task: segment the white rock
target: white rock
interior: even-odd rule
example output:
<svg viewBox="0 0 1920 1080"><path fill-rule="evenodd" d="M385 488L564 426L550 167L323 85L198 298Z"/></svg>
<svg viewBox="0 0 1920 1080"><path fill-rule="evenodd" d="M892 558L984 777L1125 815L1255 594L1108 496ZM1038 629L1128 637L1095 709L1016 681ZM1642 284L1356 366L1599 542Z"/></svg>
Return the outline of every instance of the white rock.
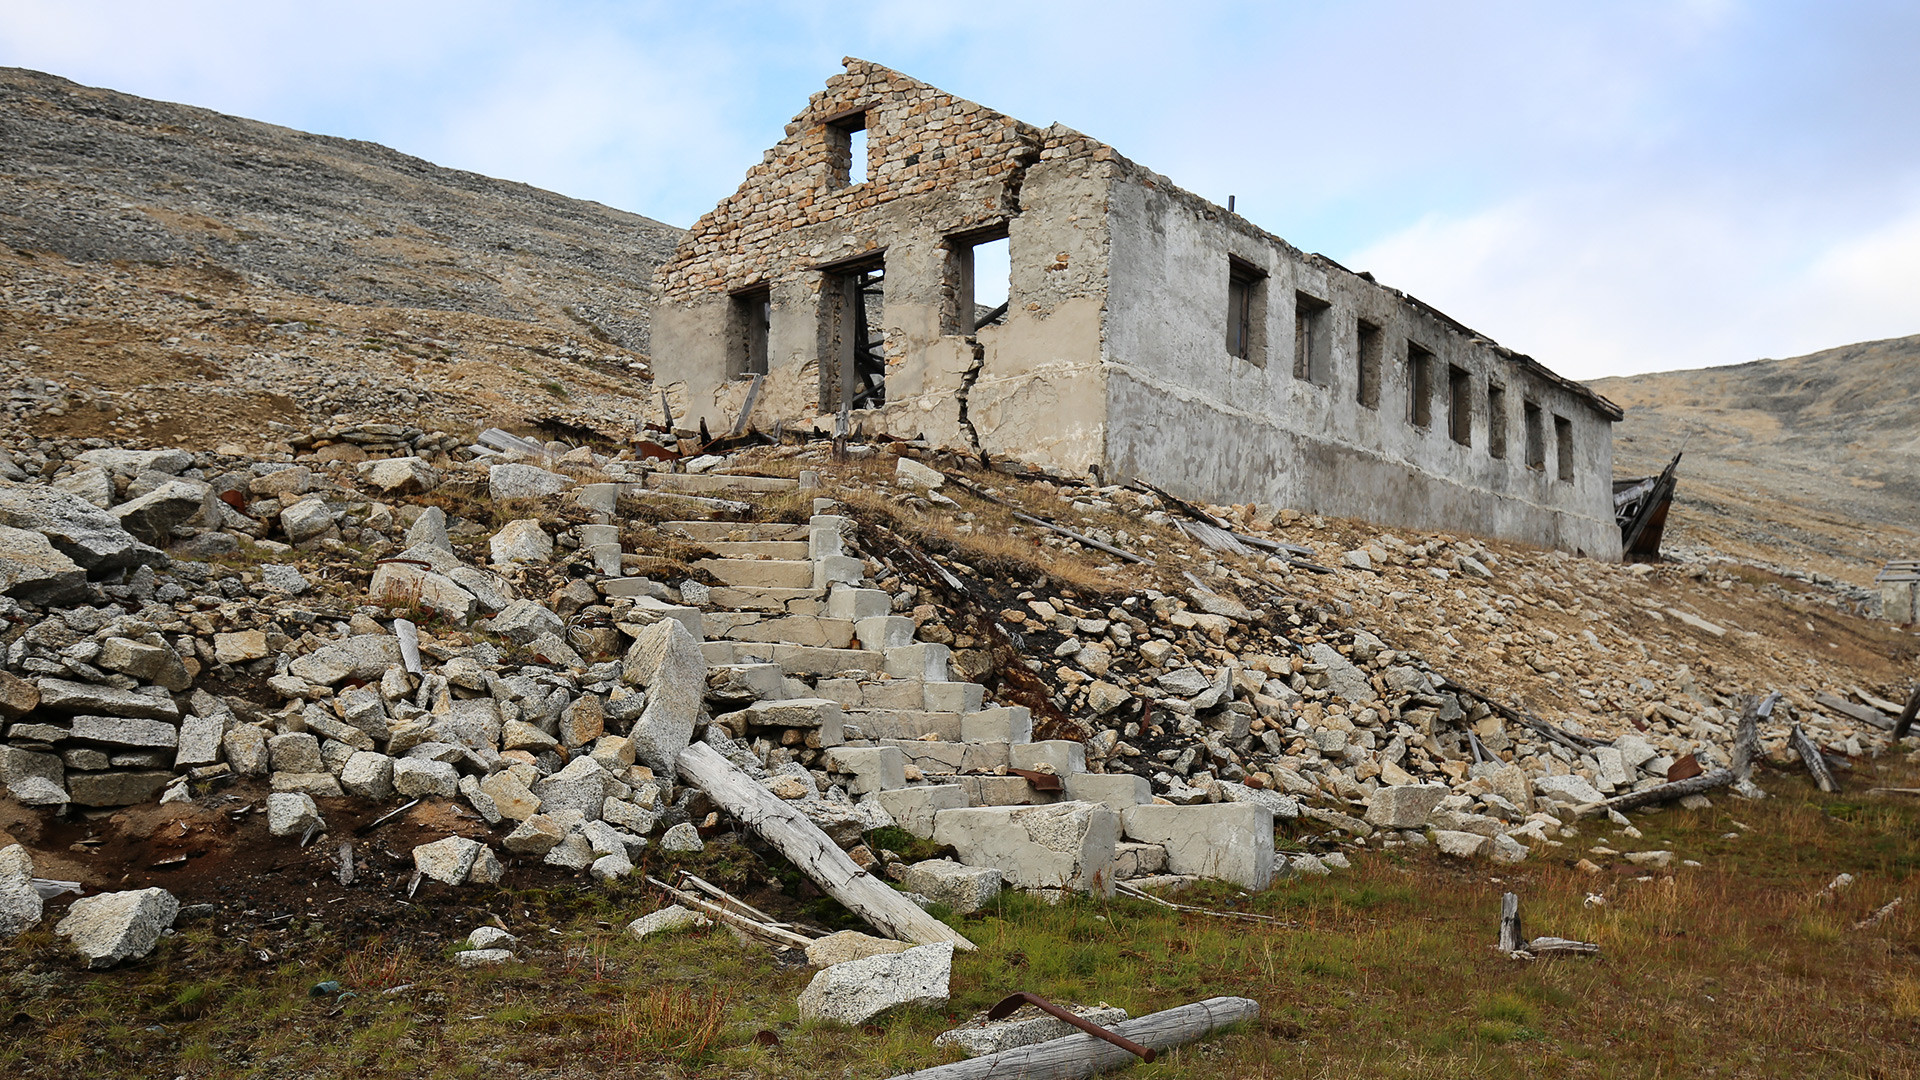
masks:
<svg viewBox="0 0 1920 1080"><path fill-rule="evenodd" d="M1253 802L1227 803L1187 806L1146 805L1130 807L1120 815L1124 832L1131 840L1163 846L1167 853L1167 869L1173 873L1225 880L1251 890L1266 889L1271 882L1273 867L1273 815L1266 806Z"/></svg>
<svg viewBox="0 0 1920 1080"><path fill-rule="evenodd" d="M660 849L669 852L697 852L704 849L704 844L699 835L697 830L691 823L683 822L667 830L660 840Z"/></svg>
<svg viewBox="0 0 1920 1080"><path fill-rule="evenodd" d="M884 1011L901 1005L938 1006L948 1001L953 944L944 942L830 966L817 973L798 998L801 1019L823 1020L852 1026L860 1024Z"/></svg>
<svg viewBox="0 0 1920 1080"><path fill-rule="evenodd" d="M495 499L538 498L564 491L574 485L573 478L525 464L506 463L491 466L489 470L489 494Z"/></svg>
<svg viewBox="0 0 1920 1080"><path fill-rule="evenodd" d="M673 776L678 753L686 749L704 703L708 665L698 643L677 619L663 619L644 628L623 660L622 680L646 688L646 705L630 731L638 759L662 776Z"/></svg>
<svg viewBox="0 0 1920 1080"><path fill-rule="evenodd" d="M0 849L0 938L15 936L37 925L42 917L43 900L31 884L34 870L29 851L21 845L15 844Z"/></svg>
<svg viewBox="0 0 1920 1080"><path fill-rule="evenodd" d="M611 881L620 879L632 874L635 868L628 856L623 851L602 856L594 861L589 869L592 876L601 881Z"/></svg>
<svg viewBox="0 0 1920 1080"><path fill-rule="evenodd" d="M1423 827L1448 792L1448 787L1438 784L1417 784L1384 787L1377 790L1369 797L1365 821L1378 828L1415 829Z"/></svg>
<svg viewBox="0 0 1920 1080"><path fill-rule="evenodd" d="M415 847L412 852L416 870L424 876L449 885L457 885L466 881L485 846L476 841L458 836L450 836L441 840Z"/></svg>
<svg viewBox="0 0 1920 1080"><path fill-rule="evenodd" d="M904 486L920 488L931 490L941 487L945 481L944 475L936 470L908 457L897 458L895 477Z"/></svg>
<svg viewBox="0 0 1920 1080"><path fill-rule="evenodd" d="M455 953L456 962L460 967L469 968L497 965L510 962L514 959L512 951L503 948L475 949Z"/></svg>
<svg viewBox="0 0 1920 1080"><path fill-rule="evenodd" d="M272 836L303 836L310 828L318 831L325 828L325 821L310 795L295 793L275 793L269 795L267 805L269 829Z"/></svg>
<svg viewBox="0 0 1920 1080"><path fill-rule="evenodd" d="M1489 839L1476 833L1435 829L1432 834L1433 843L1441 853L1449 856L1461 858L1475 858L1484 853L1490 843Z"/></svg>
<svg viewBox="0 0 1920 1080"><path fill-rule="evenodd" d="M944 859L924 860L909 867L899 881L908 890L925 896L932 902L947 905L954 913L965 914L978 910L994 899L1002 889L1003 876L1000 870L990 867L972 867Z"/></svg>
<svg viewBox="0 0 1920 1080"><path fill-rule="evenodd" d="M542 528L539 519L518 519L507 523L490 540L491 561L496 565L515 563L545 563L551 558L554 546L552 538Z"/></svg>
<svg viewBox="0 0 1920 1080"><path fill-rule="evenodd" d="M55 930L58 935L66 937L92 968L106 968L125 960L145 957L153 950L163 931L171 927L180 907L178 900L164 888L150 888L142 890L115 892L75 900Z"/></svg>
<svg viewBox="0 0 1920 1080"><path fill-rule="evenodd" d="M645 938L653 934L677 931L684 929L712 926L711 920L703 915L677 904L663 908L633 921L626 929L627 934L637 940Z"/></svg>
<svg viewBox="0 0 1920 1080"><path fill-rule="evenodd" d="M453 765L445 762L413 757L395 759L392 777L393 786L400 795L409 798L436 796L452 799L458 792L458 774Z"/></svg>

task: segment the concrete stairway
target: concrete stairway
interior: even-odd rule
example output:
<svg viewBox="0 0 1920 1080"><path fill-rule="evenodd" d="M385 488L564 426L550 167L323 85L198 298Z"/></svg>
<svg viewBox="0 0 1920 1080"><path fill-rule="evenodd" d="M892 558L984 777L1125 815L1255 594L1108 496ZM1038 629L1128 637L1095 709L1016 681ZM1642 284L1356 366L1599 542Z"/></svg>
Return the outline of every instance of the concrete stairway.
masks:
<svg viewBox="0 0 1920 1080"><path fill-rule="evenodd" d="M947 646L917 641L914 621L894 614L889 594L865 586L865 565L844 550L845 518L819 513L805 525L690 519L665 524L716 555L694 564L719 581L699 607L673 607L615 579L602 587L610 595L631 594L650 617L677 617L700 637L709 668L709 704L715 719L779 772L805 759L815 788L822 777L857 800L876 802L899 827L955 845L963 862L1000 868L1009 883L1037 888L1110 888L1117 866L1158 866L1125 841L1123 816L1152 797L1136 776L1088 776L1080 743L1035 740L1028 709L989 702L978 684L950 679ZM797 482L711 474L653 474L647 486L713 498L793 489ZM1062 784L1039 787L1014 770L1055 774ZM1157 811L1211 810L1215 807L1153 807Z"/></svg>

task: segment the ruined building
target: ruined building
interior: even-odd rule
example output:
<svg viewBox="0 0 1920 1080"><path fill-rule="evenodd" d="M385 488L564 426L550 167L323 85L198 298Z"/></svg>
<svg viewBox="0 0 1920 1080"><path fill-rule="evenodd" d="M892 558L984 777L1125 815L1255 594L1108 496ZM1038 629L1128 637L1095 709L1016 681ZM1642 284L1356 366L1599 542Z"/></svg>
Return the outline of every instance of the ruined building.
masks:
<svg viewBox="0 0 1920 1080"><path fill-rule="evenodd" d="M689 418L726 431L750 403L756 426L833 424L844 411L853 430L911 438L1116 481L1137 477L1182 496L1216 503L1259 502L1404 526L1461 530L1615 559L1622 547L1613 514L1611 424L1623 415L1611 402L1365 275L1300 250L1071 129L1034 127L871 63L849 59L729 198L697 222L655 278L654 373ZM1003 240L1011 268L1004 307L976 303L975 252Z"/></svg>

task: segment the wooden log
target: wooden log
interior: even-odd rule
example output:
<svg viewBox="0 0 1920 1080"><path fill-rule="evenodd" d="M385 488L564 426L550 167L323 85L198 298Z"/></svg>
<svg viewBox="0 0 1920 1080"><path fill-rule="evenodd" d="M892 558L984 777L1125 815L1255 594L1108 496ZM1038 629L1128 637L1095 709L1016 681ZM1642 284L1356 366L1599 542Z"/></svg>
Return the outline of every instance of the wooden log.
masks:
<svg viewBox="0 0 1920 1080"><path fill-rule="evenodd" d="M1920 716L1920 684L1916 686L1892 731L1892 741L1897 743L1906 737L1916 720L1916 716Z"/></svg>
<svg viewBox="0 0 1920 1080"><path fill-rule="evenodd" d="M917 906L905 896L859 868L822 830L704 743L694 743L678 756L677 767L682 779L705 792L734 819L761 836L832 897L890 937L920 944L947 942L969 952L976 948L968 939Z"/></svg>
<svg viewBox="0 0 1920 1080"><path fill-rule="evenodd" d="M1600 951L1600 946L1596 943L1591 943L1550 936L1543 936L1532 940L1526 947L1527 951L1537 956L1556 955L1597 955Z"/></svg>
<svg viewBox="0 0 1920 1080"><path fill-rule="evenodd" d="M1819 692L1814 695L1814 702L1831 712L1883 730L1897 730L1897 724L1880 711L1869 706L1858 704L1827 692Z"/></svg>
<svg viewBox="0 0 1920 1080"><path fill-rule="evenodd" d="M1643 791L1632 792L1595 803L1584 804L1576 808L1577 813L1585 815L1612 810L1622 812L1631 809L1668 802L1693 794L1700 794L1732 783L1734 774L1731 769L1717 769L1688 779L1660 785Z"/></svg>
<svg viewBox="0 0 1920 1080"><path fill-rule="evenodd" d="M1770 694L1762 701L1751 702L1742 712L1731 754L1734 792L1744 798L1764 798L1766 793L1751 780L1752 769L1760 751L1758 726L1760 721L1769 718L1781 695L1777 691Z"/></svg>
<svg viewBox="0 0 1920 1080"><path fill-rule="evenodd" d="M1138 1061L1130 1052L1089 1035L1077 1034L897 1076L893 1080L1043 1080L1077 1080ZM1157 1051L1185 1045L1229 1025L1259 1018L1259 1004L1251 999L1222 996L1144 1016L1111 1027L1114 1032Z"/></svg>
<svg viewBox="0 0 1920 1080"><path fill-rule="evenodd" d="M758 940L777 947L804 950L811 944L812 940L772 925L759 921L735 911L707 901L649 876L646 880L682 904L717 921L734 928Z"/></svg>
<svg viewBox="0 0 1920 1080"><path fill-rule="evenodd" d="M1821 791L1829 793L1837 792L1839 787L1820 749L1796 722L1791 728L1791 744Z"/></svg>
<svg viewBox="0 0 1920 1080"><path fill-rule="evenodd" d="M1509 953L1521 950L1527 946L1518 911L1519 899L1516 893L1508 892L1503 894L1498 946L1500 952Z"/></svg>

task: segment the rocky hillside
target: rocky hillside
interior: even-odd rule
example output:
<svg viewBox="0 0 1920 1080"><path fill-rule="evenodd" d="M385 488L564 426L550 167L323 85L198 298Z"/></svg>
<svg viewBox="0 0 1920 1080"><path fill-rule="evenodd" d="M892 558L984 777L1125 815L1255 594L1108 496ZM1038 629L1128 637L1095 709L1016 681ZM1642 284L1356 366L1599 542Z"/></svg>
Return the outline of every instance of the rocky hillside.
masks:
<svg viewBox="0 0 1920 1080"><path fill-rule="evenodd" d="M439 167L373 144L321 136L100 89L21 69L0 69L0 359L12 389L8 419L34 434L218 441L226 433L265 431L269 420L301 430L400 412L426 429L487 420L524 423L552 414L609 423L626 419L643 397L650 271L674 248L680 231L658 221L521 185Z"/></svg>
<svg viewBox="0 0 1920 1080"><path fill-rule="evenodd" d="M1626 421L1616 427L1616 474L1621 476L1656 472L1677 449L1685 448L1677 508L1668 535L1681 544L1703 544L1737 557L1821 572L1864 584L1888 558L1920 554L1920 395L1920 336L1854 344L1791 359L1766 359L1739 365L1599 380L1592 387L1627 409Z"/></svg>

